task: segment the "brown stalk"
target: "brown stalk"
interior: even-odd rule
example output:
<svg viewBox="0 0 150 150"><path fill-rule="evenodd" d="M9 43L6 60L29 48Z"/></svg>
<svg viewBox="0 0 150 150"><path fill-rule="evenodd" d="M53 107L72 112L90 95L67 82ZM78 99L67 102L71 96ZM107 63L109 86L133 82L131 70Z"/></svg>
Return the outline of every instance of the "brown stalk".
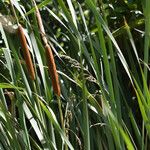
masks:
<svg viewBox="0 0 150 150"><path fill-rule="evenodd" d="M35 80L35 73L31 57L27 44L26 37L25 37L22 25L19 24L18 27L18 32L21 44L23 51L24 58L26 63L29 74L31 79L34 80Z"/></svg>
<svg viewBox="0 0 150 150"><path fill-rule="evenodd" d="M45 35L46 35L45 32L42 20L40 13L35 1L33 0L36 12L37 23L38 23L39 28L42 40L44 45L48 44L48 43L47 39Z"/></svg>
<svg viewBox="0 0 150 150"><path fill-rule="evenodd" d="M52 84L54 92L57 96L60 96L61 92L60 90L60 86L59 82L58 75L56 68L56 66L54 58L50 45L49 46L48 41L45 35L46 35L45 32L41 17L40 13L35 1L33 0L36 12L36 15L39 28L40 32L44 47L45 47L45 49L47 61L48 66L50 75L51 76Z"/></svg>

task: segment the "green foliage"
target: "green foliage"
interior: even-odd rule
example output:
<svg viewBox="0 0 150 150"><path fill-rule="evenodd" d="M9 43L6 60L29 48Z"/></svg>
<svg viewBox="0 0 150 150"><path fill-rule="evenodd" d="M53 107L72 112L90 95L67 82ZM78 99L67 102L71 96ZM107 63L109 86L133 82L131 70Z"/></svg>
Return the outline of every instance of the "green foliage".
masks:
<svg viewBox="0 0 150 150"><path fill-rule="evenodd" d="M138 0L106 0L71 0L38 0L37 4L40 11L46 33L45 35L48 39L54 54L61 87L61 98L54 94L51 79L48 72L47 62L45 54L45 50L40 35L34 8L33 1L19 0L21 1L0 1L0 8L0 73L0 149L22 149L59 149L67 149L103 150L107 149L111 150L140 149L145 150L150 148L150 115L149 70L149 47L150 17L149 0L142 1ZM24 33L26 37L34 66L36 75L36 79L31 81L23 53L17 31L17 25L18 21L25 28Z"/></svg>

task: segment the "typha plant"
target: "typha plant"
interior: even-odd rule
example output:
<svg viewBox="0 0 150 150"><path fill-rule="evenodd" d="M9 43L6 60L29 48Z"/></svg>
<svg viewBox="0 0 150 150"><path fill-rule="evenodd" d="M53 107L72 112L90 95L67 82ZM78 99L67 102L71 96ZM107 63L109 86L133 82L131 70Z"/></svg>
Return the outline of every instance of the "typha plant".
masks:
<svg viewBox="0 0 150 150"><path fill-rule="evenodd" d="M36 14L37 21L41 36L41 37L45 51L48 67L52 83L54 93L56 94L58 102L58 106L60 115L61 125L64 131L65 131L65 128L63 115L61 107L60 95L61 95L60 85L59 83L58 74L56 68L56 66L54 58L51 47L50 46L47 39L43 24L41 16L38 8L35 1L33 0L34 5ZM67 150L67 145L66 148Z"/></svg>
<svg viewBox="0 0 150 150"><path fill-rule="evenodd" d="M56 66L54 58L51 47L50 46L46 37L46 35L43 24L41 16L38 8L35 1L33 0L33 1L35 8L36 15L37 21L39 28L40 32L44 47L45 47L45 51L47 60L48 67L52 82L53 89L55 94L60 97L61 92L60 91L60 86L59 82L58 75L56 68Z"/></svg>
<svg viewBox="0 0 150 150"><path fill-rule="evenodd" d="M18 34L20 39L21 45L23 51L23 55L25 60L28 71L29 74L31 79L34 80L35 80L35 73L33 63L31 57L30 51L29 51L27 42L24 32L24 30L21 24L19 24L18 27Z"/></svg>
<svg viewBox="0 0 150 150"><path fill-rule="evenodd" d="M56 67L54 59L51 48L50 48L49 44L46 44L45 47L45 49L47 60L49 71L52 81L53 89L55 94L60 97L61 92L60 91L60 87L58 78L58 74L56 70Z"/></svg>
<svg viewBox="0 0 150 150"><path fill-rule="evenodd" d="M5 30L10 33L17 34L18 34L20 40L20 44L23 52L23 54L28 72L29 75L32 80L35 80L35 72L31 56L28 46L26 38L24 31L24 29L21 24L20 24L13 5L11 0L8 2L10 2L11 8L13 15L14 16L9 15L11 16L4 16L0 14L0 18L1 22L2 23ZM12 21L15 20L17 24L15 25L12 24Z"/></svg>

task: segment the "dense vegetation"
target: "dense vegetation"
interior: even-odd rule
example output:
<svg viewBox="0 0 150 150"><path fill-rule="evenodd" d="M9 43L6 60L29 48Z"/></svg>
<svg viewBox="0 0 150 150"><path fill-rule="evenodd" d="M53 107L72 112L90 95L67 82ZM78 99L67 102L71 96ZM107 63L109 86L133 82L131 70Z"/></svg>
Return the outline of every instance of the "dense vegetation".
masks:
<svg viewBox="0 0 150 150"><path fill-rule="evenodd" d="M0 149L26 150L55 149L59 150L63 149L108 150L119 150L132 149L145 150L150 149L150 103L149 80L149 58L150 36L150 0L36 0L0 0L0 104Z"/></svg>

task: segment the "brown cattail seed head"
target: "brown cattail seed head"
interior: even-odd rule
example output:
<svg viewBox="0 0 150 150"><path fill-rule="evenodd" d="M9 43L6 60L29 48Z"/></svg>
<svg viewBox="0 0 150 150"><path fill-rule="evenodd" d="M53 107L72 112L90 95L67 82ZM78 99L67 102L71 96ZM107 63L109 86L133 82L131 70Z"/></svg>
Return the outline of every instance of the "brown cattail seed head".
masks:
<svg viewBox="0 0 150 150"><path fill-rule="evenodd" d="M61 94L60 90L60 86L58 77L58 73L57 72L55 63L51 48L50 47L47 43L47 45L45 47L46 54L48 66L52 82L53 89L55 94L58 96L60 96L60 92Z"/></svg>
<svg viewBox="0 0 150 150"><path fill-rule="evenodd" d="M32 80L35 80L35 73L31 57L27 44L26 38L24 34L23 27L19 24L18 28L18 32L22 48L24 57L27 67L29 74Z"/></svg>

